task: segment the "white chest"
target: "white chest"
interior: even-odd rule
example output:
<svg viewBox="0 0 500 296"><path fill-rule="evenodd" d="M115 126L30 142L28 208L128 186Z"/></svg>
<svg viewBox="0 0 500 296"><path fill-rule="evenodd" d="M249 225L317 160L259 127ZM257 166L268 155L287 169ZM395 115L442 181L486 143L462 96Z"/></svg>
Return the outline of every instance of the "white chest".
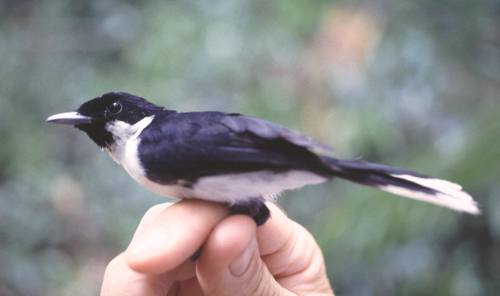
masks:
<svg viewBox="0 0 500 296"><path fill-rule="evenodd" d="M144 177L144 170L140 164L138 154L138 145L140 144L140 140L139 136L143 129L147 127L151 122L155 116L145 118L133 125L120 121L109 123L106 127L107 130L112 133L114 141L113 145L105 150L106 150L113 160L124 167L127 172L136 180Z"/></svg>

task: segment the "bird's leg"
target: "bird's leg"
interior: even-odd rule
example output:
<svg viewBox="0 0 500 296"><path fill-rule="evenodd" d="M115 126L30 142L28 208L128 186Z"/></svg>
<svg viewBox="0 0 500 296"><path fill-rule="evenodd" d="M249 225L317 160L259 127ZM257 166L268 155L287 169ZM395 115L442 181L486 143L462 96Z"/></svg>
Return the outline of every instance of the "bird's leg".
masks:
<svg viewBox="0 0 500 296"><path fill-rule="evenodd" d="M203 249L203 245L190 257L189 258L191 262L195 262L201 255Z"/></svg>
<svg viewBox="0 0 500 296"><path fill-rule="evenodd" d="M250 216L256 222L257 226L261 226L268 220L270 216L270 212L268 208L262 200L257 202L253 202L249 204L236 205L230 206L231 214L242 214Z"/></svg>

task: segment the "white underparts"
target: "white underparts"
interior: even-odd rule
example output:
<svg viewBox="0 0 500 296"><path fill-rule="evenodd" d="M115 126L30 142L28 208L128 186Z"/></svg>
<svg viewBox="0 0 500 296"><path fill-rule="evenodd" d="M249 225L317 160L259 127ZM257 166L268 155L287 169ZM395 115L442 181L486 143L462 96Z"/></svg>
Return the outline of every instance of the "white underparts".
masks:
<svg viewBox="0 0 500 296"><path fill-rule="evenodd" d="M285 190L292 189L297 189L309 184L318 184L326 181L329 179L307 171L290 171L281 173L277 173L269 170L227 175L218 175L203 177L199 178L191 187L185 187L179 184L173 185L164 185L152 182L145 177L136 179L139 183L147 189L161 195L176 198L195 198L219 202L224 202L232 205L246 203L254 198L265 198L269 200L274 200L279 193Z"/></svg>

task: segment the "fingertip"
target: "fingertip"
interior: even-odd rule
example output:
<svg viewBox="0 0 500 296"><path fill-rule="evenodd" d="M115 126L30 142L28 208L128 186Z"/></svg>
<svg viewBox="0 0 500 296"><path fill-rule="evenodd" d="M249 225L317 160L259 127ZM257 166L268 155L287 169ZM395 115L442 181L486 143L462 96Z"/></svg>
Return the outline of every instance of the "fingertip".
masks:
<svg viewBox="0 0 500 296"><path fill-rule="evenodd" d="M196 200L183 200L165 208L154 216L147 225L143 226L135 235L125 254L127 262L132 269L141 273L154 274L164 273L173 269L180 265L188 258L195 253L197 249L201 246L217 223L229 215L228 207L221 204Z"/></svg>
<svg viewBox="0 0 500 296"><path fill-rule="evenodd" d="M197 274L200 285L204 291L212 295L217 295L219 291L229 295L236 295L249 284L259 284L248 280L254 276L256 272L260 272L260 260L256 236L256 224L250 217L243 215L235 215L227 218L220 223L212 232L205 244L203 252L197 263Z"/></svg>
<svg viewBox="0 0 500 296"><path fill-rule="evenodd" d="M134 270L138 272L150 274L157 274L168 271L167 265L175 268L178 264L177 260L169 260L168 254L172 253L175 249L175 246L171 243L180 239L175 237L176 233L169 233L169 229L160 225L156 225L144 230L146 231L134 239L125 252L125 257L128 265ZM158 263L162 261L162 265Z"/></svg>
<svg viewBox="0 0 500 296"><path fill-rule="evenodd" d="M249 216L243 215L234 215L227 218L221 222L215 227L205 243L203 251L199 259L199 265L203 267L218 268L225 268L233 258L245 250L255 237L256 233L256 224Z"/></svg>

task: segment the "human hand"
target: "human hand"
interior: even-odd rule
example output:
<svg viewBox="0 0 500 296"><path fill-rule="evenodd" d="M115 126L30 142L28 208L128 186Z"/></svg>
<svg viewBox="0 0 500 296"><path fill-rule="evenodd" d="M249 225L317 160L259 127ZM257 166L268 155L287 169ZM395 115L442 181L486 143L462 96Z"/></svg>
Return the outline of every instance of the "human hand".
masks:
<svg viewBox="0 0 500 296"><path fill-rule="evenodd" d="M262 226L257 228L255 223L250 217L243 215L229 215L228 207L221 204L197 200L182 200L174 204L163 204L152 207L143 218L128 249L110 262L105 273L101 292L101 296L109 296L130 295L134 296L189 295L334 295L326 275L324 260L320 249L310 233L297 223L287 218L277 206L271 203L267 204L271 212L271 218ZM187 259L194 254L203 243L204 245L201 255L194 263Z"/></svg>

